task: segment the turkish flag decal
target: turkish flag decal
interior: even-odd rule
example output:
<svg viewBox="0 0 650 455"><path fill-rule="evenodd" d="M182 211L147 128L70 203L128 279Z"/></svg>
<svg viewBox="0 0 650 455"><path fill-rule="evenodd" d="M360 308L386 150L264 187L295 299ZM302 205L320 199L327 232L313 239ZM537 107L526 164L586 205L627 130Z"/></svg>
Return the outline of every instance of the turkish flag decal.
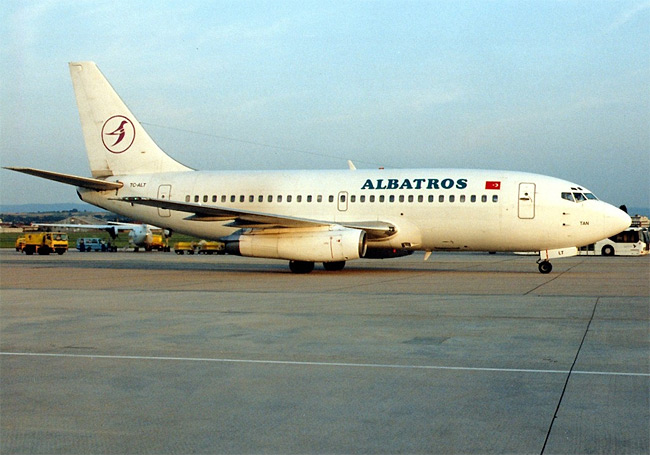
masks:
<svg viewBox="0 0 650 455"><path fill-rule="evenodd" d="M485 188L485 189L490 190L500 190L501 186L501 182L499 181L486 181Z"/></svg>

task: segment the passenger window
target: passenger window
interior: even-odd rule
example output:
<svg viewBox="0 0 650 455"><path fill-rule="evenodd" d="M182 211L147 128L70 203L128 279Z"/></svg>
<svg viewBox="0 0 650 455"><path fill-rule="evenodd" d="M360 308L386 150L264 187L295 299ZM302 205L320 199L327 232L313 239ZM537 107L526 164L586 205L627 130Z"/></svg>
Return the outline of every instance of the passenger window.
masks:
<svg viewBox="0 0 650 455"><path fill-rule="evenodd" d="M226 195L222 195L221 198L221 202L224 203L226 202Z"/></svg>
<svg viewBox="0 0 650 455"><path fill-rule="evenodd" d="M300 203L302 202L302 195L297 195L297 202Z"/></svg>
<svg viewBox="0 0 650 455"><path fill-rule="evenodd" d="M217 202L217 197L218 196L214 195L212 197L212 202L215 203Z"/></svg>
<svg viewBox="0 0 650 455"><path fill-rule="evenodd" d="M189 203L191 201L191 197L190 195L186 195L185 202Z"/></svg>
<svg viewBox="0 0 650 455"><path fill-rule="evenodd" d="M292 197L291 195L287 195L286 202L287 200L287 204L288 203L292 202Z"/></svg>
<svg viewBox="0 0 650 455"><path fill-rule="evenodd" d="M197 195L195 195L194 200L195 203L198 203L199 201L199 196Z"/></svg>
<svg viewBox="0 0 650 455"><path fill-rule="evenodd" d="M312 195L308 195L307 197L307 201L308 203L312 202Z"/></svg>
<svg viewBox="0 0 650 455"><path fill-rule="evenodd" d="M383 203L385 201L385 197L384 195L380 195L379 198L379 202Z"/></svg>
<svg viewBox="0 0 650 455"><path fill-rule="evenodd" d="M245 202L245 195L240 195L239 202L240 200L240 204L241 203Z"/></svg>
<svg viewBox="0 0 650 455"><path fill-rule="evenodd" d="M329 197L329 201L331 204L334 200L334 197L335 196L331 195ZM341 196L341 202L344 202L344 196Z"/></svg>
<svg viewBox="0 0 650 455"><path fill-rule="evenodd" d="M376 202L375 201L375 197L376 196L372 195L369 197L369 201L372 203Z"/></svg>
<svg viewBox="0 0 650 455"><path fill-rule="evenodd" d="M389 202L392 203L395 201L395 197L394 195L390 195L389 198Z"/></svg>
<svg viewBox="0 0 650 455"><path fill-rule="evenodd" d="M282 195L278 195L277 197L277 201L278 203L282 202Z"/></svg>
<svg viewBox="0 0 650 455"><path fill-rule="evenodd" d="M424 199L423 195L419 195L418 198L418 202L422 203L424 200Z"/></svg>
<svg viewBox="0 0 650 455"><path fill-rule="evenodd" d="M236 196L235 195L231 195L230 200L233 204L236 200Z"/></svg>
<svg viewBox="0 0 650 455"><path fill-rule="evenodd" d="M445 199L444 196L445 195L439 195L439 202L442 203L443 203Z"/></svg>
<svg viewBox="0 0 650 455"><path fill-rule="evenodd" d="M476 195L472 195L470 200L471 200L472 203L474 203L478 200L477 199Z"/></svg>
<svg viewBox="0 0 650 455"><path fill-rule="evenodd" d="M261 202L259 203L263 202L263 195L259 195L258 198L258 202Z"/></svg>
<svg viewBox="0 0 650 455"><path fill-rule="evenodd" d="M403 203L405 199L404 196L405 195L400 195L399 198L399 202Z"/></svg>
<svg viewBox="0 0 650 455"><path fill-rule="evenodd" d="M318 195L317 198L317 202L320 203L321 203L323 199L322 196L323 195Z"/></svg>
<svg viewBox="0 0 650 455"><path fill-rule="evenodd" d="M363 203L365 202L365 195L361 195L360 198L360 202Z"/></svg>
<svg viewBox="0 0 650 455"><path fill-rule="evenodd" d="M203 201L204 203L208 202L208 195L204 195L203 197Z"/></svg>
<svg viewBox="0 0 650 455"><path fill-rule="evenodd" d="M450 195L449 198L449 202L453 203L454 201L455 203L455 197L454 195Z"/></svg>
<svg viewBox="0 0 650 455"><path fill-rule="evenodd" d="M466 201L466 197L465 195L461 195L460 198L460 202L463 203Z"/></svg>
<svg viewBox="0 0 650 455"><path fill-rule="evenodd" d="M488 202L487 201L487 197L486 195L482 195L481 197L481 201L484 203Z"/></svg>
<svg viewBox="0 0 650 455"><path fill-rule="evenodd" d="M428 202L430 203L434 202L434 197L433 195L429 195L428 198Z"/></svg>
<svg viewBox="0 0 650 455"><path fill-rule="evenodd" d="M497 201L498 203L498 197L497 195L493 195L492 198L492 202L496 203Z"/></svg>
<svg viewBox="0 0 650 455"><path fill-rule="evenodd" d="M252 203L253 203L255 198L254 199L254 195L250 195L249 198L249 202Z"/></svg>
<svg viewBox="0 0 650 455"><path fill-rule="evenodd" d="M268 195L268 199L267 199L269 203L273 202L273 197L272 195Z"/></svg>

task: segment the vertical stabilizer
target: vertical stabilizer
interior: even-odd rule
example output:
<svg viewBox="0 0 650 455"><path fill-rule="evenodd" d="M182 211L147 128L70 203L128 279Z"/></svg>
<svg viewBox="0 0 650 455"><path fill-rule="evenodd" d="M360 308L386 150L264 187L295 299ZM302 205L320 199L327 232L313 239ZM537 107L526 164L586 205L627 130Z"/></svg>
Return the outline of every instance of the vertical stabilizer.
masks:
<svg viewBox="0 0 650 455"><path fill-rule="evenodd" d="M117 94L93 62L74 62L69 65L89 161L93 177L100 178L115 175L185 171L191 170L170 157L158 147Z"/></svg>

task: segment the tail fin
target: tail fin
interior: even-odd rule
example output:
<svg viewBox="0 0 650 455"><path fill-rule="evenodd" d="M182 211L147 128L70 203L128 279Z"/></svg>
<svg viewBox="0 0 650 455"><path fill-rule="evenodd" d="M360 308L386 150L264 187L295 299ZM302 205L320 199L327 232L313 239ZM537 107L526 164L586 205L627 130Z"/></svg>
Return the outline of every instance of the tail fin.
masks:
<svg viewBox="0 0 650 455"><path fill-rule="evenodd" d="M90 165L93 177L100 178L115 175L186 171L192 170L177 162L158 147L117 94L93 62L72 62L69 66L80 116L83 133Z"/></svg>

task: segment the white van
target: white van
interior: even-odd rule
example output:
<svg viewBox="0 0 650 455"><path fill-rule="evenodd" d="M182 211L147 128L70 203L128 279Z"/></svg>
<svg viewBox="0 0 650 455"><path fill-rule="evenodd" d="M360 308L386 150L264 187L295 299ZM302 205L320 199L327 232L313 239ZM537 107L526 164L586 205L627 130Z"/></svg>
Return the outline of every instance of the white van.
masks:
<svg viewBox="0 0 650 455"><path fill-rule="evenodd" d="M107 247L102 248L102 242L103 242L101 238L78 238L76 245L77 250L86 252L93 251L103 251Z"/></svg>

